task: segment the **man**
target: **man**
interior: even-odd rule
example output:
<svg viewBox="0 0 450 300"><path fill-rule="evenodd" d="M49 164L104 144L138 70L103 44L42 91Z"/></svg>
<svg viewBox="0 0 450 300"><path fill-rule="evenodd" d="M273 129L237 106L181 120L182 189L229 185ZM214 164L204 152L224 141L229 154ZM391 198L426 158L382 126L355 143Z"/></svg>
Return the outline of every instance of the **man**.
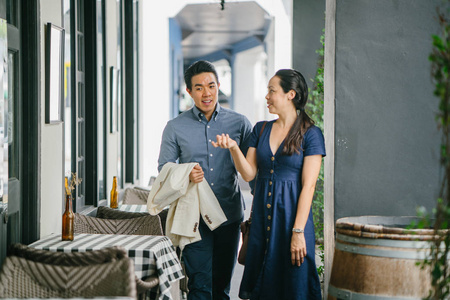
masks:
<svg viewBox="0 0 450 300"><path fill-rule="evenodd" d="M198 183L206 179L219 202L222 209L228 220L212 232L200 217L199 228L202 240L198 242L186 245L182 253L188 278L189 300L200 299L229 299L230 283L236 259L239 240L239 225L243 217L243 200L239 186L237 172L232 162L230 153L214 147L210 142L216 139L216 135L226 133L236 140L245 154L247 149L246 143L252 129L250 123L246 117L226 108L221 107L218 102L219 86L218 75L213 65L206 61L197 61L188 68L185 73L186 90L194 100L195 106L167 123L163 133L159 159L159 171L168 162L177 162L181 163L196 162L200 164L192 170L189 176L191 182Z"/></svg>

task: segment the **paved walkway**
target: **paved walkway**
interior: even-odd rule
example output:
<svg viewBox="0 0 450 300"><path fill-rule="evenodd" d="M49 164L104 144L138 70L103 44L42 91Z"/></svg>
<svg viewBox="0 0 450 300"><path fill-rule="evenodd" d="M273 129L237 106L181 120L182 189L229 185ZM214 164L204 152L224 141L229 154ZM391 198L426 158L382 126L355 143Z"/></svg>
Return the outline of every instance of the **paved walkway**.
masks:
<svg viewBox="0 0 450 300"><path fill-rule="evenodd" d="M243 266L238 263L236 263L234 273L232 278L230 296L231 300L239 300L238 294L239 288L243 273L244 266ZM248 219L249 218L253 197L250 192L250 190L245 190L243 189L244 200L245 200L246 209L244 212L244 220ZM242 184L241 182L241 187L244 187L248 185L246 183ZM241 239L240 244L240 246L242 241Z"/></svg>

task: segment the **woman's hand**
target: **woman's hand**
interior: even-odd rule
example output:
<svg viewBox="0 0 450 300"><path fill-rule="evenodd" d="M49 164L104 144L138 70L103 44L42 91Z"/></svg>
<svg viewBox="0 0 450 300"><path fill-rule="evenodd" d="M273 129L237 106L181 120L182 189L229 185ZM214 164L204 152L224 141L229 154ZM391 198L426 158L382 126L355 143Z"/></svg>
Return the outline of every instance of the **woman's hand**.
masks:
<svg viewBox="0 0 450 300"><path fill-rule="evenodd" d="M232 150L239 146L237 144L237 142L230 138L228 134L223 134L221 135L217 135L216 137L217 141L215 142L213 141L211 142L214 147L219 147Z"/></svg>
<svg viewBox="0 0 450 300"><path fill-rule="evenodd" d="M198 183L202 182L204 177L204 173L203 170L199 164L197 164L192 170L190 174L189 175L189 179L191 182Z"/></svg>
<svg viewBox="0 0 450 300"><path fill-rule="evenodd" d="M299 266L303 263L307 253L306 248L306 244L305 240L304 233L298 233L294 232L292 233L291 242L291 261L292 265L296 265Z"/></svg>

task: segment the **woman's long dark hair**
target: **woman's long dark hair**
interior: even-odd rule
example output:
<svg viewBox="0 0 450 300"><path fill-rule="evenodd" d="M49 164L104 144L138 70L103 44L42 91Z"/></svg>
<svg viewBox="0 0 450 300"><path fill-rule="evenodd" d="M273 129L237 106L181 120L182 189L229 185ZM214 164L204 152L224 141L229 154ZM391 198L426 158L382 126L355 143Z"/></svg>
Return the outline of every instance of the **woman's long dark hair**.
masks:
<svg viewBox="0 0 450 300"><path fill-rule="evenodd" d="M285 93L287 93L291 90L295 91L295 96L292 100L298 116L288 134L285 141L282 154L291 155L295 152L300 154L300 151L304 135L310 126L311 127L315 122L305 113L305 107L308 96L308 87L302 74L296 70L290 69L281 69L274 75L280 78L280 85Z"/></svg>

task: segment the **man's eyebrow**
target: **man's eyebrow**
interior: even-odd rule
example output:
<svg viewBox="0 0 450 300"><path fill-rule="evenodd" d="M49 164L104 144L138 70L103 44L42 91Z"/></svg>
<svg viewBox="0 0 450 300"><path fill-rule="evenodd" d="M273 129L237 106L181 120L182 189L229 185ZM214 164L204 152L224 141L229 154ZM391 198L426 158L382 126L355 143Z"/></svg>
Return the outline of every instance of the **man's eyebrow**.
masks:
<svg viewBox="0 0 450 300"><path fill-rule="evenodd" d="M193 86L204 86L200 83L198 83ZM214 82L210 82L209 84L206 85L208 85L216 84L216 82L212 81Z"/></svg>

